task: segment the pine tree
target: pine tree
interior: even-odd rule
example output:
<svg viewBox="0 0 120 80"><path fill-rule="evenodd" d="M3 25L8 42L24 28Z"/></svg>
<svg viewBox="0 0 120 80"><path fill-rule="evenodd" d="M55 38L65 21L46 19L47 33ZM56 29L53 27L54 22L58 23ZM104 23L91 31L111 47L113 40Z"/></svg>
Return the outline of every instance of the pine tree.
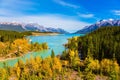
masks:
<svg viewBox="0 0 120 80"><path fill-rule="evenodd" d="M51 58L54 58L55 56L54 50L52 48L51 54Z"/></svg>

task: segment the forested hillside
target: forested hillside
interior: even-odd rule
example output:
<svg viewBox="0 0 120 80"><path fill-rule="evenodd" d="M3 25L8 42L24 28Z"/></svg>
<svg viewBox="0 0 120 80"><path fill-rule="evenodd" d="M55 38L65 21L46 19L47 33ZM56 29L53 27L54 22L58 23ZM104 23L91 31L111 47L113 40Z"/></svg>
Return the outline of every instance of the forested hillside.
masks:
<svg viewBox="0 0 120 80"><path fill-rule="evenodd" d="M22 32L10 31L4 30L0 30L0 41L3 42L10 41L8 42L15 40L16 39L20 39L26 37L24 36L32 35L32 33L30 32Z"/></svg>
<svg viewBox="0 0 120 80"><path fill-rule="evenodd" d="M120 46L120 27L103 27L105 28L101 28L93 32L82 37L79 37L75 43L74 41L74 37L72 40L71 38L69 42L70 42L72 43L68 44L68 48L71 49L77 49L81 55L81 59L82 58L84 59L86 56L87 58L87 53L90 53L90 56L94 58L94 59L98 59L101 60L105 58L111 59L115 57L115 60L116 58L119 63L120 63L120 48L119 50Z"/></svg>
<svg viewBox="0 0 120 80"><path fill-rule="evenodd" d="M85 80L93 80L96 78L92 77L93 73L94 74L107 76L108 78L108 80L119 80L120 78L119 68L120 62L120 27L103 27L105 28L101 28L91 33L81 37L74 37L68 40L68 43L65 45L68 49L63 52L61 59L68 60L74 64L75 64L77 60L76 59L79 55L79 57L81 60L81 61L78 67L80 67L80 71L85 75L85 77L89 75L87 73L91 74L87 77L87 79ZM90 75L91 75L91 77L92 79L90 79ZM78 55L75 54L78 53ZM107 80L106 78L105 80Z"/></svg>

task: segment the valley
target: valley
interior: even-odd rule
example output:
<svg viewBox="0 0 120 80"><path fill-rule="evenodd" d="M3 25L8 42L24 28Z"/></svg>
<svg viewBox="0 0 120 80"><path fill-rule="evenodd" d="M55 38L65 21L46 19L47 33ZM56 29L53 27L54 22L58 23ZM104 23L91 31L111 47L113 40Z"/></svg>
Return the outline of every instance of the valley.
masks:
<svg viewBox="0 0 120 80"><path fill-rule="evenodd" d="M25 38L21 40L19 39L15 39L14 45L15 47L15 44L20 46L22 48L20 49L16 46L15 50L17 50L16 56L18 56L19 57L7 58L6 56L5 60L1 60L0 65L0 69L1 79L20 79L45 79L43 80L52 79L60 79L60 80L64 79L69 80L72 76L76 77L72 79L77 79L82 80L80 79L95 80L102 79L107 80L114 79L116 80L120 78L120 74L119 57L119 35L120 27L104 27L87 34L66 34L48 35L52 33L47 33L47 35L44 35L45 33L33 32L38 34L36 36L32 34L25 37L26 39L30 40L30 42L26 42ZM11 46L7 46L11 48L8 48L8 52L12 50ZM40 45L45 43L46 44L47 42L47 46L42 46ZM29 49L31 52L25 50ZM7 75L2 75L2 73L6 74ZM20 54L24 53L24 55ZM21 31L20 34L22 34ZM24 41L24 39L25 40L25 44ZM62 45L65 44L65 46ZM14 73L18 72L17 73L17 74ZM42 36L40 35L43 34ZM31 48L30 46L31 43Z"/></svg>
<svg viewBox="0 0 120 80"><path fill-rule="evenodd" d="M0 0L0 80L120 80L120 0Z"/></svg>

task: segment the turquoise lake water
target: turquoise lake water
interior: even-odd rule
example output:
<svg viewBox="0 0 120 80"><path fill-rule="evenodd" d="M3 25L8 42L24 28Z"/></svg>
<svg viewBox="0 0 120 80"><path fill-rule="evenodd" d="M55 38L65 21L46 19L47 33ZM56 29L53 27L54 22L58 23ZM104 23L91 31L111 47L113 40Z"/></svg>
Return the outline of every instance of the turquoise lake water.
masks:
<svg viewBox="0 0 120 80"><path fill-rule="evenodd" d="M65 49L66 48L62 45L66 43L67 43L67 39L70 38L74 37L75 36L82 36L85 34L60 34L60 35L46 36L28 36L27 38L31 40L32 42L36 42L40 43L47 42L50 49L48 50L44 50L39 52L35 52L29 53L25 55L22 57L17 58L12 60L1 61L0 63L0 67L2 67L4 62L7 63L8 66L14 66L16 62L20 59L24 61L25 62L28 58L29 60L31 56L34 57L39 56L43 58L47 57L51 55L51 50L53 49L55 53L55 55L61 54Z"/></svg>

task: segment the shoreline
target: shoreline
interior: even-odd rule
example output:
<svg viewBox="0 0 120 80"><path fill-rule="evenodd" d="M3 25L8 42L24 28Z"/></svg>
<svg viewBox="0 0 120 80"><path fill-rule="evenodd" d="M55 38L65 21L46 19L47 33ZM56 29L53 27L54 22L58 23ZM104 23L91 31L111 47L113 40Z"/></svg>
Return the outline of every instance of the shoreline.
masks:
<svg viewBox="0 0 120 80"><path fill-rule="evenodd" d="M32 32L32 35L29 36L51 36L60 35L60 33L53 33L49 32L43 33L45 32L41 33L43 32ZM4 57L0 57L0 62L9 61L7 60L12 60L22 57L24 57L26 54L23 54L23 55L16 57L10 57L6 58ZM28 52L27 54L31 54L33 52ZM28 36L27 35L27 37L28 37Z"/></svg>
<svg viewBox="0 0 120 80"><path fill-rule="evenodd" d="M59 33L52 33L48 32L46 33L42 32L44 33L40 32L42 33L38 32L32 32L32 35L30 36L50 36L59 35Z"/></svg>
<svg viewBox="0 0 120 80"><path fill-rule="evenodd" d="M13 60L24 56L23 54L22 56L10 58L0 58L0 62L3 62L9 60ZM28 54L29 54L29 53L28 52Z"/></svg>
<svg viewBox="0 0 120 80"><path fill-rule="evenodd" d="M24 57L26 54L24 54L18 57L6 58L1 58L0 56L0 62L3 62L8 60L12 60L22 57ZM28 52L27 54L31 54L33 52Z"/></svg>
<svg viewBox="0 0 120 80"><path fill-rule="evenodd" d="M59 35L59 33L53 33L49 32L43 33L45 32L41 33L43 32L39 33L41 32L32 32L32 35L29 36L50 36ZM12 60L22 57L24 57L26 54L24 54L18 57L4 58L6 57L0 57L0 62L3 62L8 60ZM33 52L28 52L27 54L31 54Z"/></svg>
<svg viewBox="0 0 120 80"><path fill-rule="evenodd" d="M18 58L20 57L17 57L13 58L9 58L3 59L5 58L0 58L0 62L3 62L9 60L13 60L17 58Z"/></svg>

